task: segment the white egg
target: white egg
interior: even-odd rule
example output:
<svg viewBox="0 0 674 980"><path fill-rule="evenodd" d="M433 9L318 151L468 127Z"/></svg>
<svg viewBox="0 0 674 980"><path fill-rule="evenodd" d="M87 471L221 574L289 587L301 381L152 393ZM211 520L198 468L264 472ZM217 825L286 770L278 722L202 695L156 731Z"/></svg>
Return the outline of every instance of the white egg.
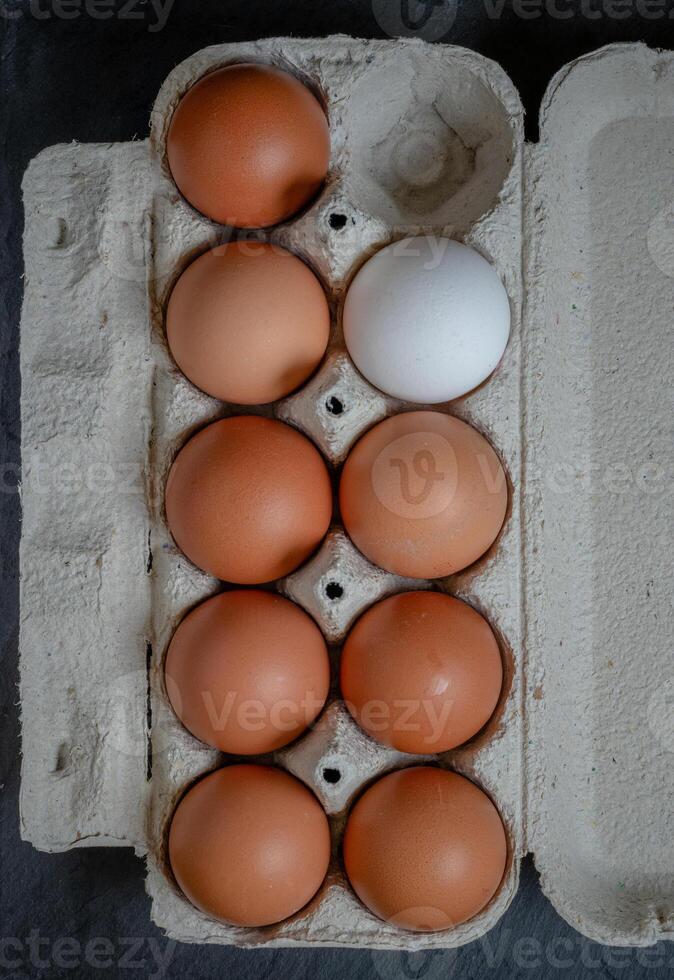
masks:
<svg viewBox="0 0 674 980"><path fill-rule="evenodd" d="M417 403L438 403L454 399L472 390L489 376L500 361L507 344L510 327L510 307L506 290L492 265L474 249L445 238L418 236L397 241L376 253L356 274L346 296L343 317L346 346L357 368L377 389L398 398Z"/></svg>

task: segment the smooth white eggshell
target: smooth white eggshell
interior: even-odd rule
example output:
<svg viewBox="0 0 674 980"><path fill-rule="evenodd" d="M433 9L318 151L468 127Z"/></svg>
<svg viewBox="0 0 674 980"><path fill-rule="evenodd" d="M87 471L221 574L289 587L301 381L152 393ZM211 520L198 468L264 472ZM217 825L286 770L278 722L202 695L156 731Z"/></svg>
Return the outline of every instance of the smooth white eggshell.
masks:
<svg viewBox="0 0 674 980"><path fill-rule="evenodd" d="M400 240L378 251L357 273L347 293L343 315L344 336L349 353L360 372L381 391L407 401L427 404L445 402L469 392L487 378L499 363L507 344L510 327L510 307L506 290L492 265L474 249L445 238L421 236Z"/></svg>

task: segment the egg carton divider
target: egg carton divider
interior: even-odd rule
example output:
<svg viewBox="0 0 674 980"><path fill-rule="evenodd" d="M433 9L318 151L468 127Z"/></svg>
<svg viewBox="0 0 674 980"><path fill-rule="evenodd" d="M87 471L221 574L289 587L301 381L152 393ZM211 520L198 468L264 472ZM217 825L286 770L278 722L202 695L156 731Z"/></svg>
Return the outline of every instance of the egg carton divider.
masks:
<svg viewBox="0 0 674 980"><path fill-rule="evenodd" d="M511 120L492 88L501 84L503 99L512 95L500 72L492 66L475 73L472 57L458 53L455 66L437 54L429 67L425 47L390 44L375 45L341 39L337 46L278 41L205 50L178 68L163 86L153 113L152 141L159 179L157 227L163 232L152 250L167 278L156 277L156 309L160 317L182 258L212 244L212 225L173 193L163 151L167 120L182 91L206 71L234 61L266 60L289 68L325 92L332 136L331 177L325 190L299 218L260 235L308 259L326 286L335 314L329 352L314 378L296 394L276 405L276 416L296 426L314 440L332 465L340 464L357 437L378 420L409 406L381 395L357 373L344 349L339 316L345 289L354 271L378 246L417 231L457 233L455 225L447 227L448 205L409 214L410 202L393 197L395 212L369 199L362 209L363 191L354 189L353 153L360 142L369 146L369 134L354 127L373 124L357 107L359 86L368 87L371 72L388 74L395 61L405 77L413 78L416 90L401 92L398 109L410 113L423 100L420 75L447 101L448 77L479 101L474 117L489 111L478 136L484 141L490 128L503 175L489 202L475 199L485 191L481 182L468 198L473 210L490 207L503 223L521 221L520 172L516 142L521 136L521 114ZM465 927L441 936L412 936L380 922L361 906L348 888L337 856L321 898L290 921L262 930L243 930L216 924L192 909L170 884L163 848L149 857L149 883L157 920L174 936L252 944L314 941L416 948L452 944L489 926L495 907L504 907L516 888L516 864L510 862L508 876L492 908ZM361 732L337 700L327 707L314 729L275 759L305 782L325 805L338 841L346 809L360 788L377 775L416 760L376 745ZM331 642L341 642L350 624L369 604L394 591L425 586L423 582L402 579L376 569L359 555L340 528L335 527L315 558L279 586L283 592L309 610ZM489 254L510 286L515 324L509 356L490 389L476 394L483 407L462 406L462 414L486 429L512 469L519 466L517 338L520 285L519 249L490 238L473 223L462 230ZM469 595L489 606L491 617L518 646L517 593L511 581L513 563L519 563L518 526L512 516L487 573L470 580ZM496 760L509 754L518 758L516 711L509 722L463 765L498 801L513 840L518 840L519 780L489 778ZM183 412L185 393L201 398L167 360L162 385L162 424L167 439L158 444L165 472L188 425L209 420L196 409L189 419ZM151 839L163 841L175 800L185 786L186 769L154 748L154 804L157 822ZM165 602L158 607L158 670L174 624L195 599L191 592L187 603L181 595L168 616ZM513 405L506 426L490 421L490 410L506 401ZM499 603L511 590L514 614L506 624ZM191 779L216 762L199 754L199 766L189 770ZM329 217L337 210L347 218L342 227L332 228ZM336 601L325 591L332 581L344 592ZM174 730L168 740L193 741L185 732ZM332 784L322 777L326 767L340 773ZM188 563L175 553L176 577ZM342 409L339 413L327 410L334 398ZM171 407L176 394L181 398L178 413ZM159 329L156 334L163 354L166 348ZM481 75L494 74L489 87ZM162 521L156 534L168 534ZM511 548L510 564L502 557ZM458 576L453 591L461 592ZM452 753L441 762L452 764Z"/></svg>

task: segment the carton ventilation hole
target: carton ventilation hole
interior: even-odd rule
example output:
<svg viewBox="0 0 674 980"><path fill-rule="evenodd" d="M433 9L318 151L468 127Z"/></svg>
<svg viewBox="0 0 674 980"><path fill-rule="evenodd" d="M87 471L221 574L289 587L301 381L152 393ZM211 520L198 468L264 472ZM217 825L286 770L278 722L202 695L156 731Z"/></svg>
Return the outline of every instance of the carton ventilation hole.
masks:
<svg viewBox="0 0 674 980"><path fill-rule="evenodd" d="M325 586L325 593L328 599L334 601L339 599L343 596L344 590L342 586L337 582L331 581Z"/></svg>
<svg viewBox="0 0 674 980"><path fill-rule="evenodd" d="M331 213L328 218L328 222L331 228L335 230L339 230L344 228L347 222L347 215L340 213Z"/></svg>
<svg viewBox="0 0 674 980"><path fill-rule="evenodd" d="M325 401L326 409L331 415L340 416L344 411L344 405L341 399L335 396L331 396Z"/></svg>

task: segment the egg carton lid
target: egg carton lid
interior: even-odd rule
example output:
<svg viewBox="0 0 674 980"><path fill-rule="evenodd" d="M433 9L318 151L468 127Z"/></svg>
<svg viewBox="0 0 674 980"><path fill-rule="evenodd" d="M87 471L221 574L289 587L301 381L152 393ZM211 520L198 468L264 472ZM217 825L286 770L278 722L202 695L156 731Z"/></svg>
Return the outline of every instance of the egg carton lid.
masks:
<svg viewBox="0 0 674 980"><path fill-rule="evenodd" d="M671 562L664 529L671 524L671 371L671 311L674 304L674 200L670 183L674 146L674 55L637 45L612 45L569 64L551 81L541 109L540 143L525 147L524 279L525 299L522 419L525 453L519 487L523 518L523 610L526 624L525 665L525 839L540 871L543 890L568 922L600 943L645 945L674 935L673 700ZM149 423L153 393L146 276L151 208L145 204L151 176L147 141L131 144L50 147L32 162L24 179L26 279L21 331L23 465L21 566L22 836L44 851L116 844L147 850L149 698L145 643L149 605L147 485L152 478ZM86 195L76 234L60 216L69 198ZM70 286L85 279L90 303L70 298ZM447 52L487 64L480 56L447 45ZM134 385L139 362L146 366L147 385ZM328 45L348 38L293 43ZM125 400L114 397L120 384L126 384ZM421 43L358 41L362 45Z"/></svg>

